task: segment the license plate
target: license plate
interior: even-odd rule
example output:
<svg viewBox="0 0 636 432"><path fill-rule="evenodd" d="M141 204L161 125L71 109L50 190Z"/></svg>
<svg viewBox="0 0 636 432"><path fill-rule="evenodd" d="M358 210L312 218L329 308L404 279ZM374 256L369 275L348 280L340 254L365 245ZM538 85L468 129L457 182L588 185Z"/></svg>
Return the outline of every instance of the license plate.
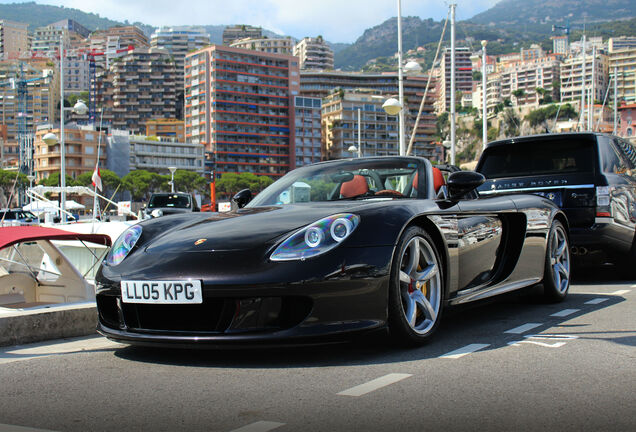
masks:
<svg viewBox="0 0 636 432"><path fill-rule="evenodd" d="M168 281L122 281L121 285L122 301L126 303L170 304L198 304L202 303L202 298L201 281L197 280L170 280Z"/></svg>

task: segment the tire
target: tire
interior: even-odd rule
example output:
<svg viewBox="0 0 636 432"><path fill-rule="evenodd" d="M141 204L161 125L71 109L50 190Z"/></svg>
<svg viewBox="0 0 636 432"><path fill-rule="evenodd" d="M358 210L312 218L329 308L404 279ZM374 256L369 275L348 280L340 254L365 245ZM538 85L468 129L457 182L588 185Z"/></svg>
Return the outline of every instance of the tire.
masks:
<svg viewBox="0 0 636 432"><path fill-rule="evenodd" d="M570 280L571 262L569 244L567 232L561 222L554 220L549 232L546 251L543 283L544 291L544 297L551 302L558 302L562 301L566 298L570 284Z"/></svg>
<svg viewBox="0 0 636 432"><path fill-rule="evenodd" d="M388 304L388 321L390 337L399 344L405 346L419 346L427 342L435 332L441 319L445 295L443 271L439 254L435 245L428 233L421 228L413 226L406 229L399 242L394 255L391 268Z"/></svg>

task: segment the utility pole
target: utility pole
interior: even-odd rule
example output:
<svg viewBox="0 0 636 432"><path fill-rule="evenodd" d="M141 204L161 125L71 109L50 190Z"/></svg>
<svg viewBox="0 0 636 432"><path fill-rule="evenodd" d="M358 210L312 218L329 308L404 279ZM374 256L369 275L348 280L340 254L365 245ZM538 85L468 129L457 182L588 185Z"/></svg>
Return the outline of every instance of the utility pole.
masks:
<svg viewBox="0 0 636 432"><path fill-rule="evenodd" d="M451 84L450 89L451 95L450 101L451 107L450 131L451 137L451 165L455 165L456 141L456 100L455 89L456 85L455 80L455 15L456 4L451 2L450 6L451 12Z"/></svg>
<svg viewBox="0 0 636 432"><path fill-rule="evenodd" d="M614 69L614 120L613 135L617 135L618 118L617 103L617 92L618 88L617 83L617 66L615 66Z"/></svg>

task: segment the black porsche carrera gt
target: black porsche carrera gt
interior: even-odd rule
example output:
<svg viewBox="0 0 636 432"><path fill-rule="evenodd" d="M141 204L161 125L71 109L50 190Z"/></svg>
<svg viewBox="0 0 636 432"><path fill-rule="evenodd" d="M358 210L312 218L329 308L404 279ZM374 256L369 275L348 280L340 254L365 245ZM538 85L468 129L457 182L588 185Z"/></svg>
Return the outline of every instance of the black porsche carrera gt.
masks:
<svg viewBox="0 0 636 432"><path fill-rule="evenodd" d="M569 288L570 266L567 217L550 201L534 195L511 195L481 199L475 189L484 181L483 175L450 167L434 168L428 160L415 157L380 157L330 161L296 169L281 178L251 200L248 190L236 195L237 209L227 213L188 213L147 220L129 228L114 244L97 276L98 331L109 338L127 343L177 345L216 345L321 342L347 334L386 328L397 341L416 346L428 340L438 326L445 306L473 301L542 282L546 296L555 301L564 299Z"/></svg>

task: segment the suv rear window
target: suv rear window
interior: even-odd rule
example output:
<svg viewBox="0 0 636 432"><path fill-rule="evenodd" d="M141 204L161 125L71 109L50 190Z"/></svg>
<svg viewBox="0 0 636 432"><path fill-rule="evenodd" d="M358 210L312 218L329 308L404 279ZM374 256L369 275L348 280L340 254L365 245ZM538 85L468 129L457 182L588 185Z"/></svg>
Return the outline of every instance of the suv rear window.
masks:
<svg viewBox="0 0 636 432"><path fill-rule="evenodd" d="M595 160L594 142L577 138L562 138L558 140L541 140L536 142L526 141L487 148L482 156L478 170L487 178L496 178L529 176L553 174L584 173L593 173Z"/></svg>
<svg viewBox="0 0 636 432"><path fill-rule="evenodd" d="M182 208L190 208L190 198L188 195L172 194L155 194L152 195L147 208L159 208L163 207Z"/></svg>

